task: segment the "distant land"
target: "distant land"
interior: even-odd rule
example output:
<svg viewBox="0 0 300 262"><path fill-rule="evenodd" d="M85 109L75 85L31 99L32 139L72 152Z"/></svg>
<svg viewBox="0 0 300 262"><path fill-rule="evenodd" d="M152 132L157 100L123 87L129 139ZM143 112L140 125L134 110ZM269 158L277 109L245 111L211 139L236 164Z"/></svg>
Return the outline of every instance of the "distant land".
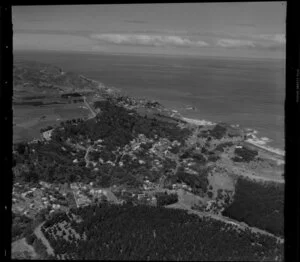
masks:
<svg viewBox="0 0 300 262"><path fill-rule="evenodd" d="M221 121L200 120L183 117L179 111L168 108L157 100L130 96L113 87L108 87L82 73L69 72L62 67L20 59L14 61L14 87L13 108L14 112L13 195L12 257L48 259L147 260L198 260L274 261L282 261L284 238L283 224L284 180L284 152L267 147L256 139L256 131Z"/></svg>
<svg viewBox="0 0 300 262"><path fill-rule="evenodd" d="M15 58L34 60L59 66L65 70L80 74L100 82L106 86L116 88L129 96L155 100L172 110L176 110L183 116L188 118L201 119L214 122L225 122L229 124L238 124L243 128L249 128L258 132L254 135L264 144L284 151L284 111L285 85L285 60L257 59L247 59L171 56L162 57L154 56L124 55L103 54L75 53L48 51L50 52L15 52Z"/></svg>

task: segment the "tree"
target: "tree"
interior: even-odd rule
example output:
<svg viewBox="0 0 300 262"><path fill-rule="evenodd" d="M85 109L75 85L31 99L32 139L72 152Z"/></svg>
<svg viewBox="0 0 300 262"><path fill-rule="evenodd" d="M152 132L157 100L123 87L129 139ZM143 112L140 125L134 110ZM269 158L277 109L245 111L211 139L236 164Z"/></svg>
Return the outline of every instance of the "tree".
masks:
<svg viewBox="0 0 300 262"><path fill-rule="evenodd" d="M32 233L30 234L25 237L26 241L29 245L33 245L33 244L36 239L36 237L34 233Z"/></svg>
<svg viewBox="0 0 300 262"><path fill-rule="evenodd" d="M17 144L17 148L16 149L19 154L23 155L25 153L27 146L27 144L22 142Z"/></svg>

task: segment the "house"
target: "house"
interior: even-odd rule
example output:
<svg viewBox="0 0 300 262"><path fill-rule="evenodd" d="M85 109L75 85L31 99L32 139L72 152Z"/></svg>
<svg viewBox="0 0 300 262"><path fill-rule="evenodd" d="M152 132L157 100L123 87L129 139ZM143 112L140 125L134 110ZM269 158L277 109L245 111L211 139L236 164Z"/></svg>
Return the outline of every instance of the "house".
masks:
<svg viewBox="0 0 300 262"><path fill-rule="evenodd" d="M47 187L45 188L50 188L51 186L52 185L46 182L41 181L40 184L42 186Z"/></svg>
<svg viewBox="0 0 300 262"><path fill-rule="evenodd" d="M138 200L140 200L145 197L145 194L138 194Z"/></svg>
<svg viewBox="0 0 300 262"><path fill-rule="evenodd" d="M72 188L70 189L78 189L78 187L76 183L71 183L70 187Z"/></svg>

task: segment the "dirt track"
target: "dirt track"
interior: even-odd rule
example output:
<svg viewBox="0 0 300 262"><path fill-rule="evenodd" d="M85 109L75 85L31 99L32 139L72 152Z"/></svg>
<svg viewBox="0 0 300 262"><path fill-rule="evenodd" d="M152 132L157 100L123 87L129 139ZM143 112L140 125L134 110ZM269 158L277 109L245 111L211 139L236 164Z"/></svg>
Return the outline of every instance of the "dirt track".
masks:
<svg viewBox="0 0 300 262"><path fill-rule="evenodd" d="M54 257L54 251L49 242L44 235L41 230L41 228L45 222L42 223L35 228L34 232L37 237L38 238L42 241L46 248L47 252L49 255L53 255Z"/></svg>

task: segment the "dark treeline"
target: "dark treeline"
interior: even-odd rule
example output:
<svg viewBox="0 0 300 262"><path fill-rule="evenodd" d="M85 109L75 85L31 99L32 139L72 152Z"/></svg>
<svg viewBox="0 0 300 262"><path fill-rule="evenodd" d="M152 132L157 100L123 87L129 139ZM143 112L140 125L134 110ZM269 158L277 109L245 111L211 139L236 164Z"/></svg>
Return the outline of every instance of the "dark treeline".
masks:
<svg viewBox="0 0 300 262"><path fill-rule="evenodd" d="M269 183L262 184L245 179L239 178L236 186L236 190L233 203L224 210L223 215L246 223L251 226L254 226L272 233L276 235L283 236L284 232L284 216L283 212L284 204L284 185Z"/></svg>
<svg viewBox="0 0 300 262"><path fill-rule="evenodd" d="M63 98L76 97L81 97L81 94L80 94L76 92L74 93L69 93L61 94L62 99Z"/></svg>
<svg viewBox="0 0 300 262"><path fill-rule="evenodd" d="M167 209L159 207L123 205L115 205L101 204L73 210L75 214L80 216L83 220L79 223L72 221L71 226L81 236L86 235L86 240L70 237L70 242L61 237L57 239L50 237L50 243L54 247L56 255L65 254L70 258L78 260L146 260L213 261L274 261L276 257L282 259L283 246L277 243L276 239L265 235L255 234L249 230L241 231L234 229L232 225L206 218L201 219L197 216L188 214L184 210ZM45 227L51 230L53 225L64 219L61 215L59 218L54 217Z"/></svg>

